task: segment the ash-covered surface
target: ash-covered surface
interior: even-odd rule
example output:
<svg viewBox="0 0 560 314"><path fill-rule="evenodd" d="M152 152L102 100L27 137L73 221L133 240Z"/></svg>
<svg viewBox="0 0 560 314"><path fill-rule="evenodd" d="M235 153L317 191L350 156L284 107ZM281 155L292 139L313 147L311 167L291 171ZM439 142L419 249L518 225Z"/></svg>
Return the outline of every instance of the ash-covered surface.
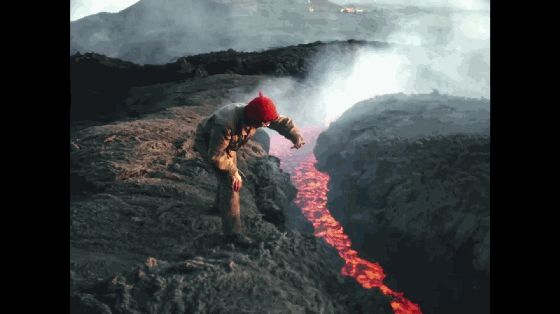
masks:
<svg viewBox="0 0 560 314"><path fill-rule="evenodd" d="M387 95L358 103L346 112L319 137L315 151L318 161L318 168L330 175L328 207L348 233L355 247L361 254L380 262L387 274L387 283L419 304L425 313L489 313L490 220L489 197L489 101L485 99L472 99L441 95L436 93L420 95Z"/></svg>
<svg viewBox="0 0 560 314"><path fill-rule="evenodd" d="M245 251L216 246L204 253L204 257L198 256L173 262L152 259L148 258L144 264L140 264L129 271L100 280L95 284L71 295L71 308L74 313L159 313L359 313L391 313L387 299L372 291L360 290L350 281L341 281L339 275L329 270L331 266L323 260L319 259L315 255L323 250L311 236L303 236L297 233L275 235L262 241L258 247ZM352 295L347 291L356 291Z"/></svg>
<svg viewBox="0 0 560 314"><path fill-rule="evenodd" d="M221 238L221 218L211 210L217 185L212 168L204 162L193 140L197 124L235 94L254 88L262 77L222 74L133 88L126 94L125 105L137 111L138 115L116 116L111 123L100 121L78 121L71 127L70 150L71 201L70 206L70 287L71 313L239 313L259 312L272 313L391 313L388 299L375 290L364 290L350 278L340 277L341 262L332 249L306 232L310 226L301 226L301 213L294 211L293 199L296 191L288 175L279 169L279 161L264 150L271 143L264 131L239 152L239 167L247 177L241 192L242 219L246 232L257 243L247 249L225 244Z"/></svg>

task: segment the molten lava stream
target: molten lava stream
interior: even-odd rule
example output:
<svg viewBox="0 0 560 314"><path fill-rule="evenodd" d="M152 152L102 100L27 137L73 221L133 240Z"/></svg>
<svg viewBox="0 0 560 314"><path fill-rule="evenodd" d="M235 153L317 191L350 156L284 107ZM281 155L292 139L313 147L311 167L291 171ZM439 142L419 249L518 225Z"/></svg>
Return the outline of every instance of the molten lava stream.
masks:
<svg viewBox="0 0 560 314"><path fill-rule="evenodd" d="M340 257L344 260L345 264L341 270L342 275L353 277L362 287L369 289L377 287L384 294L393 298L391 306L395 314L422 314L419 306L405 298L402 293L393 291L382 283L385 277L383 269L379 264L360 258L357 251L351 249L351 242L339 222L334 219L326 207L329 177L328 175L320 172L315 168L316 159L313 153L313 148L317 138L322 129L317 127L301 129L307 144L301 149L297 151L290 149L291 143L277 135L271 136L270 154L280 157L282 169L290 174L298 192L295 202L302 210L303 215L311 222L314 228L314 235L323 239L337 250Z"/></svg>

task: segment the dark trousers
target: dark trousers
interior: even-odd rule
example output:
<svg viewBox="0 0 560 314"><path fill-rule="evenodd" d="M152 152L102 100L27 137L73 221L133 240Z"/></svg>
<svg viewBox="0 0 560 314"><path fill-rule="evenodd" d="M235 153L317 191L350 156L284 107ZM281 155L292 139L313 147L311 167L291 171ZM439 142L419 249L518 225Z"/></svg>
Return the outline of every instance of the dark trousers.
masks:
<svg viewBox="0 0 560 314"><path fill-rule="evenodd" d="M232 177L225 171L216 170L216 177L218 180L218 188L216 192L216 198L214 202L214 207L218 209L222 218L222 227L224 234L228 235L242 232L241 227L241 213L239 203L239 193L232 190ZM237 153L233 151L230 154L237 164Z"/></svg>
<svg viewBox="0 0 560 314"><path fill-rule="evenodd" d="M225 172L217 171L218 187L216 195L215 206L220 212L222 219L223 234L228 235L242 232L240 216L240 198L239 193L232 190L232 178Z"/></svg>
<svg viewBox="0 0 560 314"><path fill-rule="evenodd" d="M201 125L198 126L195 143L195 150L210 164L216 175L218 183L214 205L221 215L222 221L223 232L225 235L229 235L242 232L240 216L240 203L239 192L234 192L232 188L232 179L228 173L220 170L213 166L212 162L207 154L208 150L208 139L201 130ZM237 164L237 153L234 151L230 151L230 155L234 160L235 164Z"/></svg>

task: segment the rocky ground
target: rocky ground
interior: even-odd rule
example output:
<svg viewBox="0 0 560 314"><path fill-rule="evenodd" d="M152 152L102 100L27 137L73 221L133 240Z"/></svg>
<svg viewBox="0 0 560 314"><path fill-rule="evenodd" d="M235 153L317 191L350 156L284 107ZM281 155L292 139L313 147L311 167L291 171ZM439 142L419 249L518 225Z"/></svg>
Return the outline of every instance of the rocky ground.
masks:
<svg viewBox="0 0 560 314"><path fill-rule="evenodd" d="M70 137L70 168L71 190L70 213L70 292L72 313L319 313L391 313L388 300L377 291L363 290L353 279L340 277L340 261L329 247L308 233L309 227L297 229L291 220L302 221L292 203L296 192L288 175L280 170L278 159L267 154L268 136L261 134L240 151L239 168L248 176L241 192L243 222L248 235L255 239L256 244L247 249L224 244L221 240L221 219L211 209L217 184L213 171L203 160L193 140L197 124L219 106L233 99L237 93L252 89L265 76L228 73L170 80L136 86L132 83L124 90L115 89L121 99L112 118L108 109L104 119L92 114L72 119ZM106 76L90 75L90 68L73 65L74 77L96 79L90 86L101 86L110 74L127 76L139 66L101 57L92 57L112 64L97 63L96 68L112 68ZM86 104L95 105L90 113L105 107L103 103L73 102L72 110L82 110ZM73 100L87 99L83 89L74 89ZM72 81L73 88L82 83Z"/></svg>
<svg viewBox="0 0 560 314"><path fill-rule="evenodd" d="M143 66L95 54L71 56L71 74L70 177L71 181L70 224L70 292L72 313L209 313L236 312L295 313L391 313L388 300L377 291L364 290L351 279L339 276L341 262L332 249L311 235L311 228L293 203L296 191L288 175L279 169L279 159L268 154L270 139L262 132L241 151L239 166L247 177L242 192L242 219L248 233L257 243L248 249L223 244L220 238L221 220L211 209L217 183L212 170L202 159L193 140L197 123L224 103L243 100L268 78L283 76L303 79L309 70L309 59L324 48L350 52L365 45L383 48L384 44L351 41L294 46L257 53L239 53L232 50L183 58L162 66ZM418 303L425 313L486 313L489 294L489 100L467 99L434 93L429 95L389 95L358 103L330 126L319 138L315 151L319 169L330 174L329 209L342 224L362 256L381 263L387 274L386 284Z"/></svg>
<svg viewBox="0 0 560 314"><path fill-rule="evenodd" d="M330 175L328 207L336 218L341 221L358 251L370 258L379 261L386 271L389 285L400 291L404 291L411 300L417 300L425 313L489 313L490 220L489 197L489 101L485 99L472 99L441 95L435 92L427 95L388 95L358 103L320 135L315 150L318 161L317 167Z"/></svg>

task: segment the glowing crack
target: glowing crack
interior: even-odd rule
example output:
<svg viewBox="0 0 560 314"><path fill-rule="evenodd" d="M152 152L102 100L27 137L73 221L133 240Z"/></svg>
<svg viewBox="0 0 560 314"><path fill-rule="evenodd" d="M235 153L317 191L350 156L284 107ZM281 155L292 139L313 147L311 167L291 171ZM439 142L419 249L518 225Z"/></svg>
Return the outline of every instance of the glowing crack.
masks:
<svg viewBox="0 0 560 314"><path fill-rule="evenodd" d="M336 249L340 257L344 260L345 264L341 270L342 275L352 277L365 289L379 288L382 293L392 298L391 306L395 314L422 314L419 306L405 298L402 293L394 291L382 283L385 277L383 269L379 264L360 258L358 252L351 248L351 242L340 224L330 213L326 205L327 199L329 176L317 170L315 166L316 160L313 151L313 147L322 128L303 128L302 132L307 143L301 151L290 150L291 143L277 135L271 136L271 145L270 154L280 157L281 163L281 168L291 174L292 180L298 190L295 202L301 209L303 214L312 224L314 228L314 235L323 239L330 245Z"/></svg>

